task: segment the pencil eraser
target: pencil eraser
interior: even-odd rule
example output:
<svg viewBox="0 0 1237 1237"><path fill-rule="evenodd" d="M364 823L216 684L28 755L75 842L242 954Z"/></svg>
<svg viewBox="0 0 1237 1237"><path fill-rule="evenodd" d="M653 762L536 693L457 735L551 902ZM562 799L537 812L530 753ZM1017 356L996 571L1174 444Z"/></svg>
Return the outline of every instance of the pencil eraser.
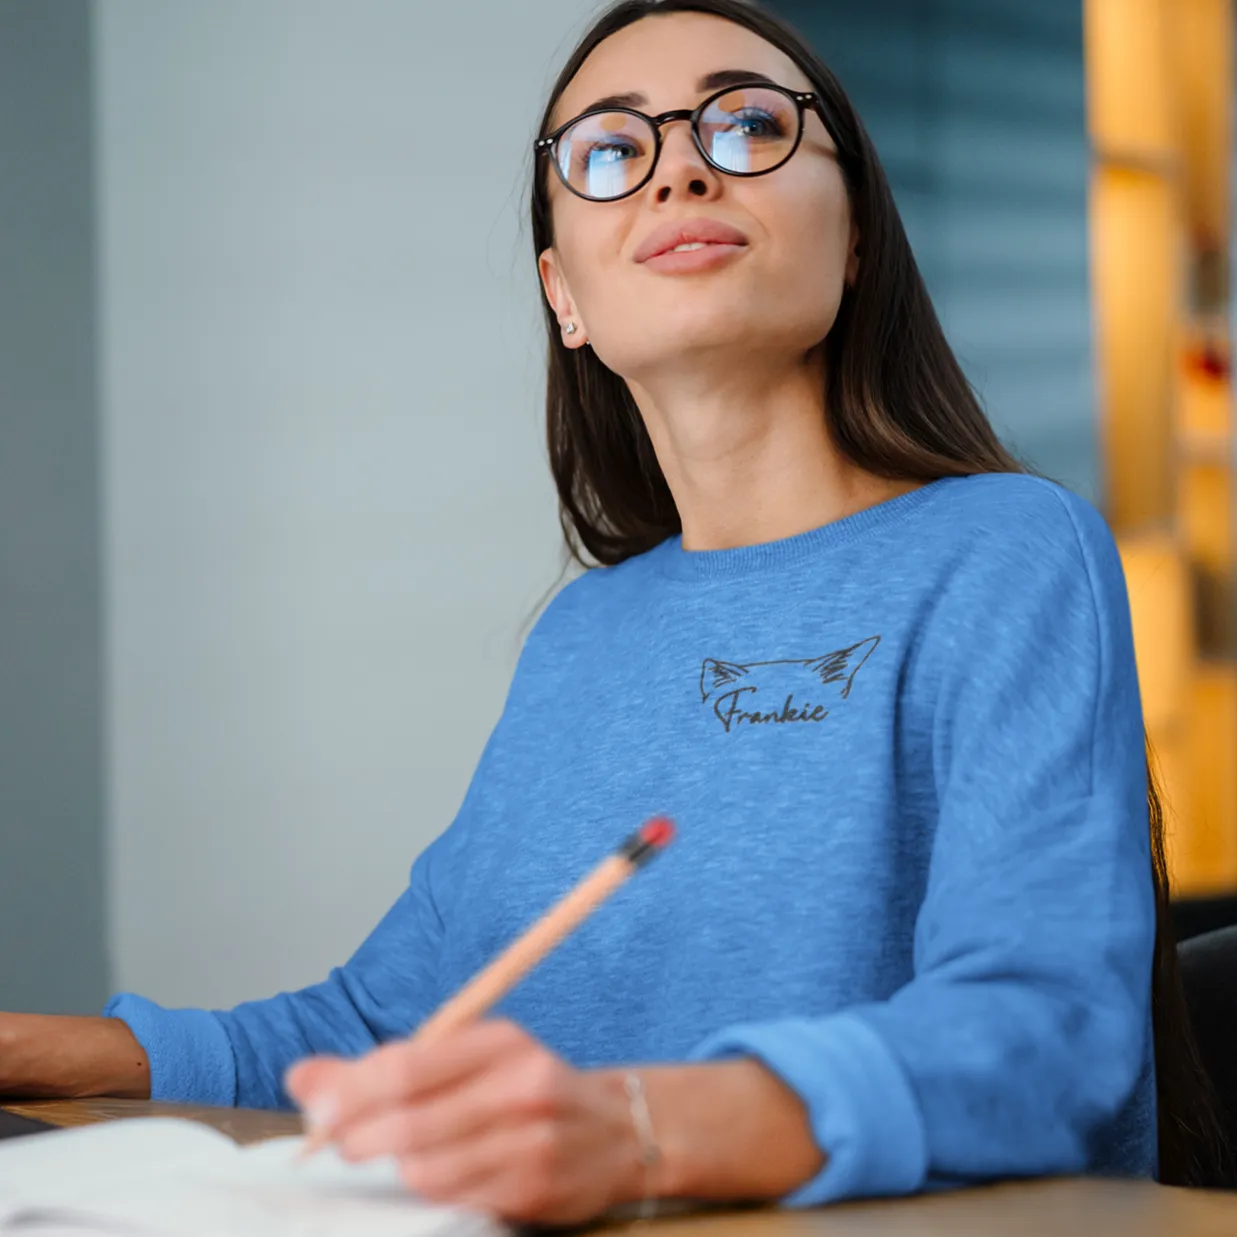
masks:
<svg viewBox="0 0 1237 1237"><path fill-rule="evenodd" d="M652 818L644 824L640 831L640 837L643 842L657 849L663 848L673 840L675 829L673 822L668 818L660 816Z"/></svg>

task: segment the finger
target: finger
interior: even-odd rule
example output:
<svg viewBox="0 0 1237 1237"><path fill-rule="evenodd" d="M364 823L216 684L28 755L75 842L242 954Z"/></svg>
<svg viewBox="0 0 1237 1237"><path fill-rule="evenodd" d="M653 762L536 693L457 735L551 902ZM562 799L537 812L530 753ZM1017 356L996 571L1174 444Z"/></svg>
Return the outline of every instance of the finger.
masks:
<svg viewBox="0 0 1237 1237"><path fill-rule="evenodd" d="M465 1147L428 1153L401 1160L401 1172L408 1186L428 1202L478 1210L518 1223L572 1224L596 1217L610 1202L595 1175L595 1160L568 1153L567 1132L557 1123L542 1121L522 1125L497 1127Z"/></svg>
<svg viewBox="0 0 1237 1237"><path fill-rule="evenodd" d="M338 1067L347 1064L342 1058L328 1055L316 1055L302 1058L289 1067L285 1074L284 1080L285 1088L290 1096L296 1098L323 1085L338 1072Z"/></svg>
<svg viewBox="0 0 1237 1237"><path fill-rule="evenodd" d="M385 1154L416 1155L475 1136L490 1127L553 1116L562 1105L567 1083L565 1066L546 1051L537 1048L503 1057L491 1068L474 1074L453 1086L444 1087L419 1101L398 1100L384 1109L373 1108L351 1119L341 1119L335 1124L334 1137L344 1157L359 1160Z"/></svg>
<svg viewBox="0 0 1237 1237"><path fill-rule="evenodd" d="M436 1092L457 1086L469 1077L495 1069L503 1059L535 1047L534 1041L510 1022L486 1022L464 1027L442 1040L424 1044L408 1039L387 1044L352 1062L340 1062L313 1075L306 1072L297 1100L306 1110L327 1115L322 1124L331 1133L367 1115L382 1112L399 1103L420 1103Z"/></svg>
<svg viewBox="0 0 1237 1237"><path fill-rule="evenodd" d="M555 1191L563 1184L558 1178L557 1136L550 1122L536 1122L492 1127L475 1138L401 1158L401 1175L412 1190L427 1201L447 1205L471 1206L513 1218L532 1218L555 1205Z"/></svg>
<svg viewBox="0 0 1237 1237"><path fill-rule="evenodd" d="M405 1156L423 1154L436 1147L443 1148L467 1141L501 1118L501 1108L483 1088L477 1095L471 1087L468 1099L453 1095L449 1098L413 1107L402 1105L382 1111L373 1111L350 1122L336 1125L334 1139L341 1155L347 1160L358 1161L385 1155Z"/></svg>
<svg viewBox="0 0 1237 1237"><path fill-rule="evenodd" d="M304 1111L311 1125L321 1125L326 1123L326 1118L333 1115L326 1112L324 1103L320 1102L318 1108L313 1107L311 1101L314 1096L324 1101L333 1094L347 1062L335 1057L321 1056L306 1058L293 1065L285 1074L284 1085L289 1097Z"/></svg>

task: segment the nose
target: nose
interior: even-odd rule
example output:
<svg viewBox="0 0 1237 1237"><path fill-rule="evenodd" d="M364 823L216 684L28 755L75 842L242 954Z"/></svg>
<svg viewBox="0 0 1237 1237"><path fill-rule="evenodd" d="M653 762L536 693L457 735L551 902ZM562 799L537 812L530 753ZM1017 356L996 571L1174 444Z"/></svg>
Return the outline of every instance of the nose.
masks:
<svg viewBox="0 0 1237 1237"><path fill-rule="evenodd" d="M721 190L721 175L704 160L692 137L690 122L686 120L672 120L665 123L662 129L661 151L649 190L657 202L667 202L678 196L708 198L716 197Z"/></svg>

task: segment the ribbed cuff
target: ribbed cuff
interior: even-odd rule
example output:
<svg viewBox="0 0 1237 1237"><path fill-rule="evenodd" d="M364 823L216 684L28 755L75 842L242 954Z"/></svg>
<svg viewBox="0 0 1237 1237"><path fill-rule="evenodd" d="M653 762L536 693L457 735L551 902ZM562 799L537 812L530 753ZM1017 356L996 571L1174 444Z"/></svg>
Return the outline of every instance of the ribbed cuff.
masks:
<svg viewBox="0 0 1237 1237"><path fill-rule="evenodd" d="M120 1019L126 1023L148 1056L151 1076L151 1099L226 1106L235 1106L237 1091L237 1073L234 1052L226 1031L213 1013L198 1009L165 1009L140 996L125 993L112 997L104 1008L103 1015Z"/></svg>
<svg viewBox="0 0 1237 1237"><path fill-rule="evenodd" d="M844 1013L818 1019L792 1019L731 1027L705 1040L691 1055L694 1060L755 1057L797 1093L806 1106L815 1141L828 1160L820 1173L781 1201L787 1207L805 1207L844 1199L908 1194L922 1188L927 1174L927 1144L919 1107L902 1068L876 1032L858 1016Z"/></svg>

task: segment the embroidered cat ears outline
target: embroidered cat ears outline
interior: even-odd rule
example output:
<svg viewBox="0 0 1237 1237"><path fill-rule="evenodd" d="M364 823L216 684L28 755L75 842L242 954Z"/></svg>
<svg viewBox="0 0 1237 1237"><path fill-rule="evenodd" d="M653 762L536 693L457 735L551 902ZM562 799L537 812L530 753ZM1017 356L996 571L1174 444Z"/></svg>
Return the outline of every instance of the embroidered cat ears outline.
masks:
<svg viewBox="0 0 1237 1237"><path fill-rule="evenodd" d="M735 722L819 721L829 714L823 705L807 702L800 708L792 708L794 691L801 687L840 685L836 690L840 699L848 698L855 676L879 643L880 636L876 635L843 649L810 659L782 659L741 663L726 662L706 657L702 664L700 687L702 704L713 700L713 710L728 732ZM740 698L756 694L761 686L772 686L769 677L776 678L778 695L790 688L780 712L763 713L739 708ZM764 667L786 667L770 676L759 672ZM802 667L804 675L797 674L794 667Z"/></svg>

